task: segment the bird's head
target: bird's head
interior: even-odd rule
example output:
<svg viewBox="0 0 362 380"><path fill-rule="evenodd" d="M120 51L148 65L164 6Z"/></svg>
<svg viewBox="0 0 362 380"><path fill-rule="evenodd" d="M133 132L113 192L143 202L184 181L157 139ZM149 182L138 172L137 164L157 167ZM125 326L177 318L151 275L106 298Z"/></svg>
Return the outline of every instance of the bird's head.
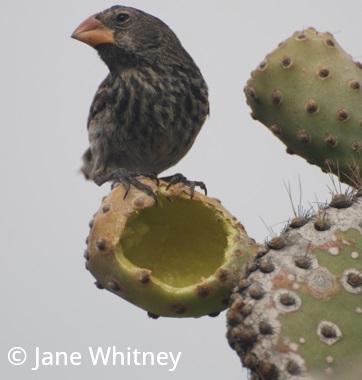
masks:
<svg viewBox="0 0 362 380"><path fill-rule="evenodd" d="M158 59L166 62L177 58L178 52L183 49L178 39L168 26L159 19L144 12L133 8L121 6L114 6L106 10L90 17L80 24L71 37L83 42L95 48L106 64L111 68L116 65L131 65L141 61L154 61ZM170 51L170 46L174 48L174 52Z"/></svg>

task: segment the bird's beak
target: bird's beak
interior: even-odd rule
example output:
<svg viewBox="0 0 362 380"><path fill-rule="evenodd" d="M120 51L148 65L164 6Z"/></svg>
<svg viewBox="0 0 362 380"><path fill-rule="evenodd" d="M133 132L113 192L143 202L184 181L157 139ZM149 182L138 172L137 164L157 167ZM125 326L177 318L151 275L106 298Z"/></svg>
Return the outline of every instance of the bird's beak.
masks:
<svg viewBox="0 0 362 380"><path fill-rule="evenodd" d="M77 29L72 33L71 37L87 44L94 48L96 46L102 44L110 43L114 44L114 38L113 31L108 28L100 21L93 16L91 16L79 25Z"/></svg>

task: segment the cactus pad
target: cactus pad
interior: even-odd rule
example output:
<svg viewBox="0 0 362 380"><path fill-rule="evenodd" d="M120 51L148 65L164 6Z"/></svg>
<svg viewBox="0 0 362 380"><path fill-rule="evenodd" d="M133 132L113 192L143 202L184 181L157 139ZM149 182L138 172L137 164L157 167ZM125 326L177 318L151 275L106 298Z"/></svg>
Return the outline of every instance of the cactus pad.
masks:
<svg viewBox="0 0 362 380"><path fill-rule="evenodd" d="M256 245L247 235L240 223L224 209L220 202L196 192L192 200L187 188L176 185L166 191L167 184L161 182L158 189L152 181L144 180L146 184L152 187L157 194L158 200L157 207L154 199L138 189L132 187L125 199L125 191L123 186L115 187L109 195L105 197L99 210L92 221L85 254L87 268L97 280L96 285L100 288L104 288L149 312L149 316L190 317L198 317L204 315L215 315L228 306L229 297L242 266L256 252Z"/></svg>
<svg viewBox="0 0 362 380"><path fill-rule="evenodd" d="M319 379L338 380L342 379L355 380L362 379L362 225L362 199L357 200L352 197L353 203L345 208L328 207L315 215L303 226L298 228L291 228L280 236L285 242L285 247L278 249L269 249L263 256L259 255L245 273L232 297L232 305L228 312L228 337L230 344L237 352L245 366L251 369L253 380L315 380Z"/></svg>
<svg viewBox="0 0 362 380"><path fill-rule="evenodd" d="M357 187L361 184L362 153L362 65L345 52L330 33L320 33L312 28L295 33L265 58L253 72L244 90L249 105L252 109L252 116L267 126L287 147L287 153L300 155L312 164L318 165L324 171L339 175L341 181Z"/></svg>

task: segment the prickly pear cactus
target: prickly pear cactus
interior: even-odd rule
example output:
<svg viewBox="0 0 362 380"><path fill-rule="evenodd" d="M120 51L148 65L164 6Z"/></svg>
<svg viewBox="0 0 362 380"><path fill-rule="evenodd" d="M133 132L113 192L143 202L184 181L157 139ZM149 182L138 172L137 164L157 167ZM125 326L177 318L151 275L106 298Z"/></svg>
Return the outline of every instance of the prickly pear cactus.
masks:
<svg viewBox="0 0 362 380"><path fill-rule="evenodd" d="M280 237L272 239L266 248L258 253L253 263L248 265L231 299L232 303L227 315L228 327L227 337L232 348L236 350L243 364L251 370L251 380L305 380L309 379L362 380L362 199L357 197L356 192L335 196L329 207L322 209L312 217L300 217L292 219L286 230Z"/></svg>
<svg viewBox="0 0 362 380"><path fill-rule="evenodd" d="M255 254L258 246L247 235L242 225L215 200L196 192L192 200L188 188L176 185L167 190L167 184L161 182L158 188L150 179L143 182L152 187L159 197L157 207L154 199L132 186L126 198L123 185L116 187L104 199L90 226L90 231L85 252L86 266L95 278L97 288L106 289L149 312L149 316L188 317L197 317L209 314L214 316L227 307L231 291L237 281L241 269L247 260Z"/></svg>
<svg viewBox="0 0 362 380"><path fill-rule="evenodd" d="M357 187L361 181L362 159L362 65L351 58L338 44L332 34L317 32L313 27L300 32L296 32L263 60L252 74L244 90L247 98L247 102L252 109L252 116L267 126L287 147L287 152L304 157L309 163L317 165L324 171L339 175L341 181Z"/></svg>

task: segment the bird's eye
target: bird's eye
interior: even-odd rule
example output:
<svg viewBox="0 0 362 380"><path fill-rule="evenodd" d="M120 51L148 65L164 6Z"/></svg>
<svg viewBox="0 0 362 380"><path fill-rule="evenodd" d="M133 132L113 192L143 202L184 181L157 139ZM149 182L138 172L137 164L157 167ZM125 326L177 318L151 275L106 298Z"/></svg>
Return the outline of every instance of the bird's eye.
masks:
<svg viewBox="0 0 362 380"><path fill-rule="evenodd" d="M131 16L127 13L118 13L115 18L117 22L117 23L124 24L130 17Z"/></svg>

